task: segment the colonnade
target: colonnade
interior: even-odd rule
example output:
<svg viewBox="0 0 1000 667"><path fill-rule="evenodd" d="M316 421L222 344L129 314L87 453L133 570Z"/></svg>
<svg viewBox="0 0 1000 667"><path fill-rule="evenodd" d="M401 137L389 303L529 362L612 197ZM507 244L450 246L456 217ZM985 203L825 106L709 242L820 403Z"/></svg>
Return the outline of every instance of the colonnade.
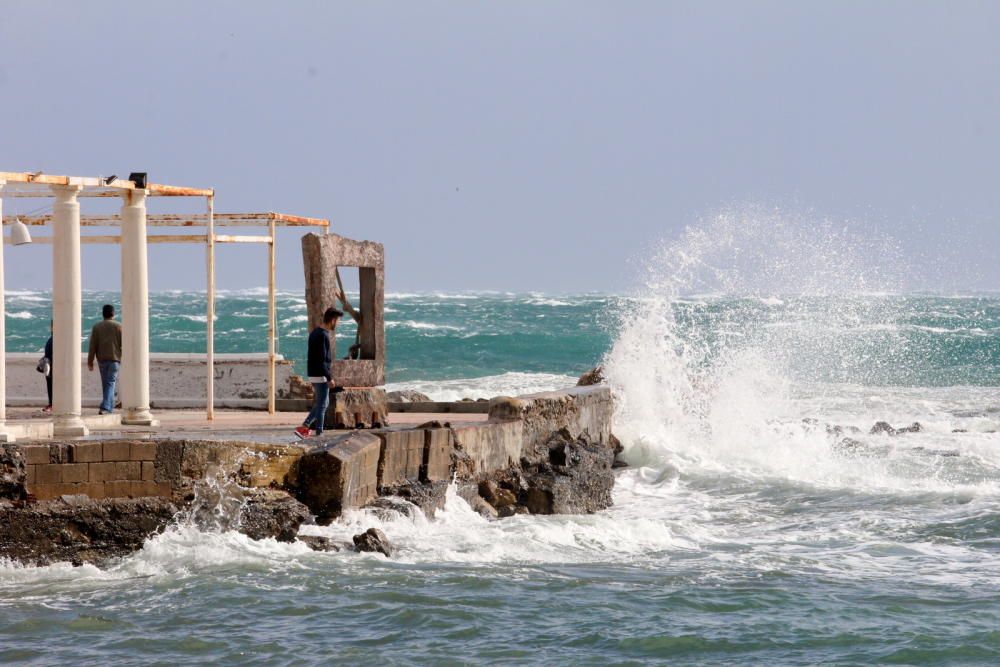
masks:
<svg viewBox="0 0 1000 667"><path fill-rule="evenodd" d="M51 190L54 198L52 218L53 273L52 288L53 351L52 368L53 390L53 435L76 437L88 434L81 407L82 360L81 352L82 314L81 259L79 185L52 185ZM122 424L156 425L149 404L149 330L146 190L127 190L123 189L121 215L121 294L122 360L119 389L122 405ZM6 415L4 314L0 305L0 442L5 439L5 419ZM0 296L3 289L3 261L0 247ZM4 183L0 180L0 208Z"/></svg>

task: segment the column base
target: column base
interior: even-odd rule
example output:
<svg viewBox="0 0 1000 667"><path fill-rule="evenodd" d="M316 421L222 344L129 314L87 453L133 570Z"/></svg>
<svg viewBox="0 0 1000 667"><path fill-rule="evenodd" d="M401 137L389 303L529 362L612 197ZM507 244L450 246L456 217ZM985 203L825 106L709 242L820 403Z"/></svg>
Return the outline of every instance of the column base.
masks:
<svg viewBox="0 0 1000 667"><path fill-rule="evenodd" d="M0 443L14 443L16 440L14 435L5 429L5 427L0 426Z"/></svg>
<svg viewBox="0 0 1000 667"><path fill-rule="evenodd" d="M128 425L145 426L154 427L159 426L159 421L154 418L149 409L143 408L137 408L133 409L124 409L121 416L121 425Z"/></svg>
<svg viewBox="0 0 1000 667"><path fill-rule="evenodd" d="M74 415L69 417L61 416L55 416L53 424L53 435L67 437L80 437L89 435L89 429L79 416Z"/></svg>

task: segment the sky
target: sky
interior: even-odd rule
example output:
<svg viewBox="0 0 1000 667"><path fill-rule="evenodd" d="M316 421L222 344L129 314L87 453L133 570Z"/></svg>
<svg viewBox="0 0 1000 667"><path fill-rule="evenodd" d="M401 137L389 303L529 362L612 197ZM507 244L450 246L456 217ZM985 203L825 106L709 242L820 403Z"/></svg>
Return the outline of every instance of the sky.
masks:
<svg viewBox="0 0 1000 667"><path fill-rule="evenodd" d="M471 290L571 292L628 290L648 250L722 208L751 203L828 218L897 240L912 267L911 288L943 290L1000 290L1000 127L1000 2L302 2L143 2L3 0L0 20L0 170L95 176L146 171L153 182L215 188L217 212L276 211L331 219L331 232L385 243L388 291ZM150 288L155 290L204 288L204 251L196 246L157 246L150 251ZM267 284L263 247L226 247L219 251L218 285L228 289ZM48 288L51 284L50 246L6 249L7 289ZM85 288L116 289L121 281L117 247L86 246L82 263ZM278 237L279 288L299 290L303 282L298 230L284 230ZM187 212L177 199L155 199L150 212ZM23 213L44 203L6 199L4 213ZM107 203L83 200L83 213L105 213Z"/></svg>

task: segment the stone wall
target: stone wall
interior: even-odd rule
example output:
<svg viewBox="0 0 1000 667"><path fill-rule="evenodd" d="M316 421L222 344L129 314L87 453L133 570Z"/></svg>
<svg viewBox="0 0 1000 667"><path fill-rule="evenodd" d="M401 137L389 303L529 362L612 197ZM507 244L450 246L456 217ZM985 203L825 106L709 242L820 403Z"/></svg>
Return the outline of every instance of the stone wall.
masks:
<svg viewBox="0 0 1000 667"><path fill-rule="evenodd" d="M150 392L152 408L199 408L205 405L206 385L205 354L158 353L150 355ZM266 408L267 354L215 354L215 399L217 407ZM9 353L7 357L7 401L10 406L44 406L47 401L44 377L34 369L41 353ZM81 355L84 406L95 407L100 403L100 376L97 370L90 373L86 367L86 355ZM279 397L288 391L293 373L293 363L279 356L276 365L276 390Z"/></svg>
<svg viewBox="0 0 1000 667"><path fill-rule="evenodd" d="M364 432L328 432L320 442L268 444L228 440L168 439L160 440L114 440L7 445L20 456L5 477L37 501L68 495L85 495L95 499L161 496L182 493L215 469L234 476L241 485L252 488L271 487L294 490L302 499L313 499L329 511L361 506L376 495L409 485L448 482L457 474L461 480L482 480L499 471L539 463L548 456L548 442L558 431L573 439L586 434L590 443L603 448L614 447L611 432L611 396L606 387L585 387L515 398L502 398L492 401L490 422L452 427L433 422L414 428L390 428ZM18 497L18 492L7 491L0 495Z"/></svg>

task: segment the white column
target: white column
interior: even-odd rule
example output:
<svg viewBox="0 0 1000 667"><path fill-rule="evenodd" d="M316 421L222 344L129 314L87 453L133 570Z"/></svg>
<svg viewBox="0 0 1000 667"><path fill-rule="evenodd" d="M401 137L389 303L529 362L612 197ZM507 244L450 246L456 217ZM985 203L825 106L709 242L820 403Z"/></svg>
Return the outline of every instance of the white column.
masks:
<svg viewBox="0 0 1000 667"><path fill-rule="evenodd" d="M80 240L80 210L77 196L81 186L52 186L55 198L52 217L53 255L53 392L54 436L84 436L89 432L81 417L81 316L82 306Z"/></svg>
<svg viewBox="0 0 1000 667"><path fill-rule="evenodd" d="M122 355L121 382L123 424L154 426L158 423L150 412L149 401L149 329L146 190L124 190L122 196L124 201L121 210L121 267Z"/></svg>
<svg viewBox="0 0 1000 667"><path fill-rule="evenodd" d="M6 429L6 366L5 297L4 272L4 243L2 221L2 198L0 198L0 442L11 442L15 439ZM6 182L0 181L0 195Z"/></svg>

